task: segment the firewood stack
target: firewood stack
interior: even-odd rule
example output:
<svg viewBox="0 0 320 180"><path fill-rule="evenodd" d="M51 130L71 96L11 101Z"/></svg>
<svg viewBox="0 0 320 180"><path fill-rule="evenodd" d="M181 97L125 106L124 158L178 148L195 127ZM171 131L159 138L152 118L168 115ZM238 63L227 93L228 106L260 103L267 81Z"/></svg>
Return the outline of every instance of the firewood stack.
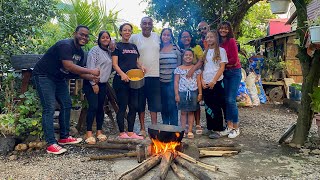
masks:
<svg viewBox="0 0 320 180"><path fill-rule="evenodd" d="M233 144L200 143L196 144L179 143L175 145L170 144L174 149L169 147L168 143L160 143L153 141L151 144L147 141L142 142L130 140L109 140L108 145L90 146L86 145L86 147L103 148L110 148L114 149L116 143L119 149L125 149L132 150L135 145L136 149L137 150L124 153L100 156L91 156L90 160L109 160L122 157L136 157L138 161L142 163L130 170L122 174L119 178L121 180L129 180L138 179L141 177L151 169L160 164L159 169L152 178L153 180L160 179L165 179L170 168L179 179L185 179L185 175L180 171L177 164L184 168L195 176L200 179L212 179L205 170L208 170L214 172L218 171L218 166L207 164L199 161L200 158L209 157L231 156L239 153L240 149Z"/></svg>

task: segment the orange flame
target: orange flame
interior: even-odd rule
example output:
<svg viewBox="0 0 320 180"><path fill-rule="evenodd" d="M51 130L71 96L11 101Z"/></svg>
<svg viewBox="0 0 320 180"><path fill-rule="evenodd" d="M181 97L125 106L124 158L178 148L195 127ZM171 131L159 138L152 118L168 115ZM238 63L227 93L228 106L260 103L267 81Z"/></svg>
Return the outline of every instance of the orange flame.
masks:
<svg viewBox="0 0 320 180"><path fill-rule="evenodd" d="M153 143L153 148L157 154L160 153L164 153L169 150L173 152L177 151L175 149L179 144L180 146L180 142L172 142L174 141L166 143L160 141L156 139L151 139Z"/></svg>

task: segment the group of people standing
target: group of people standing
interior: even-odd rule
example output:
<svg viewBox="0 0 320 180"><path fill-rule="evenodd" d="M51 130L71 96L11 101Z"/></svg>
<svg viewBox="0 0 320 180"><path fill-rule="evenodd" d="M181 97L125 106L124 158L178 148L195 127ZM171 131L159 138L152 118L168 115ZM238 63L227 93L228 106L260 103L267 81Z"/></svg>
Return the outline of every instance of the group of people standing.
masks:
<svg viewBox="0 0 320 180"><path fill-rule="evenodd" d="M133 26L128 23L122 24L119 29L121 41L113 45L110 35L107 31L101 31L98 36L97 45L89 51L86 64L84 60L84 54L81 48L88 42L89 30L86 26L78 26L74 34L74 38L60 41L51 47L35 67L33 73L33 79L40 98L43 109L42 123L46 140L48 144L47 153L60 154L67 150L58 145L80 143L82 139L69 136L69 124L71 104L70 97L65 79L76 74L84 79L83 90L88 101L89 105L87 117L87 130L84 141L89 144L94 144L98 141L105 141L108 137L101 131L104 118L103 106L106 94L106 84L113 68L116 72L112 84L115 91L119 108L116 117L120 133L118 138L127 138L142 139L146 136L145 119L145 109L147 103L153 125L157 123L157 112L161 112L163 124L178 125L178 111L180 110L181 126L185 129L185 137L193 138L193 124L195 120L197 134L203 134L200 122L200 101L204 100L208 134L210 138L218 138L226 135L230 138L236 138L239 134L238 111L236 103L236 96L241 77L241 67L236 44L230 23L224 22L218 26L218 31L211 31L209 25L205 22L199 22L198 29L202 37L197 45L190 31L185 30L179 33L177 45L171 28L164 28L159 35L153 32L153 21L149 16L141 19L141 33L132 35ZM145 74L145 85L139 89L133 89L129 87L129 78L125 72L132 69L141 69ZM54 137L53 126L54 103L56 98L60 105L59 123L60 127L60 138L57 143ZM136 134L133 130L137 113L140 121L140 133ZM95 138L91 128L96 117L97 129ZM127 108L129 109L127 116L128 132L124 128L124 121Z"/></svg>

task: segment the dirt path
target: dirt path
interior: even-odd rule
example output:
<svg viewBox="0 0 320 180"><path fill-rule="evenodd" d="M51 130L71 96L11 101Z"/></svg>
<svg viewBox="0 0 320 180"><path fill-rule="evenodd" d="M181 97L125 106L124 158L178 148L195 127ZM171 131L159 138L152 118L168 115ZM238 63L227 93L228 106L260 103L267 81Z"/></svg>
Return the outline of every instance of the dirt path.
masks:
<svg viewBox="0 0 320 180"><path fill-rule="evenodd" d="M287 127L296 120L297 116L291 111L279 105L263 105L255 108L246 108L240 109L241 131L241 135L237 138L233 140L226 138L215 140L210 139L205 136L196 137L195 141L215 141L228 142L232 141L241 147L242 152L238 155L230 157L212 158L202 158L201 161L219 166L220 172L214 173L208 172L212 178L221 179L319 179L320 175L319 171L320 167L320 155L308 154L309 150L301 151L278 145L277 140ZM88 155L108 154L115 152L91 149L87 149L71 146L67 146L68 152L61 156L48 155L44 151L36 152L27 152L18 156L18 160L11 160L7 157L0 157L0 179L86 179L117 179L122 173L138 164L135 158L128 158L118 159L114 161L88 161ZM315 148L319 148L319 138L315 138L311 145L311 150ZM141 179L149 179L158 169L154 168ZM168 174L167 179L177 179L171 171ZM195 179L192 175L185 171L184 172L189 179ZM313 126L311 135L314 135L315 129Z"/></svg>

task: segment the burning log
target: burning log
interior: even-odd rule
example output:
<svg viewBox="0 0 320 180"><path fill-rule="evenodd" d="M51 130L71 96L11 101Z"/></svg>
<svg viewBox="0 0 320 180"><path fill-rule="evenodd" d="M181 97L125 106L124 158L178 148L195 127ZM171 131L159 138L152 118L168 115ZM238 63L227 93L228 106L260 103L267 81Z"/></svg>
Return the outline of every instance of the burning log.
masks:
<svg viewBox="0 0 320 180"><path fill-rule="evenodd" d="M175 161L179 164L185 168L191 173L193 174L198 178L202 180L210 180L213 178L210 178L208 174L205 172L201 170L202 169L198 167L186 160L185 160L179 156L175 158Z"/></svg>
<svg viewBox="0 0 320 180"><path fill-rule="evenodd" d="M171 163L173 159L173 155L174 156L172 152L170 151L168 151L162 155L162 159L160 165L160 169L159 173L156 173L152 178L152 180L164 180L166 177Z"/></svg>
<svg viewBox="0 0 320 180"><path fill-rule="evenodd" d="M162 157L160 154L156 154L158 155L153 156L146 160L142 163L136 167L128 171L120 176L119 180L130 180L139 179L141 177L148 171L158 164L159 164Z"/></svg>
<svg viewBox="0 0 320 180"><path fill-rule="evenodd" d="M180 171L177 166L173 161L171 164L171 168L176 176L177 176L179 180L185 180L186 178Z"/></svg>
<svg viewBox="0 0 320 180"><path fill-rule="evenodd" d="M113 149L130 150L135 150L136 148L136 146L131 144L112 144L104 143L106 144L101 144L91 145L87 144L83 145L79 144L74 144L75 146L87 148L91 148L106 149Z"/></svg>
<svg viewBox="0 0 320 180"><path fill-rule="evenodd" d="M204 150L200 150L200 157L217 157L228 156L238 154L238 151L212 151Z"/></svg>
<svg viewBox="0 0 320 180"><path fill-rule="evenodd" d="M198 161L195 159L183 153L179 152L178 151L178 155L182 158L193 163L194 163L200 167L201 167L214 172L217 170L219 169L216 166L203 163L203 162Z"/></svg>

